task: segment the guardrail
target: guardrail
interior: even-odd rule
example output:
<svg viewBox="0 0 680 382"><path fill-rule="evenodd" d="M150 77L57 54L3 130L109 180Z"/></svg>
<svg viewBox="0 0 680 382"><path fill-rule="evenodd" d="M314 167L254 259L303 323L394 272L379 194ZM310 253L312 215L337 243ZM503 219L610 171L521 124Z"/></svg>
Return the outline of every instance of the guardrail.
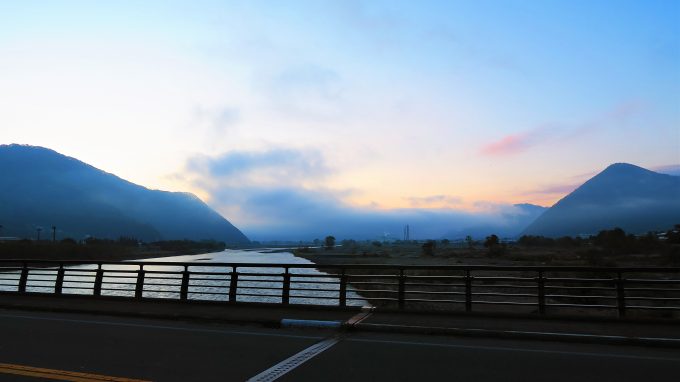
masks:
<svg viewBox="0 0 680 382"><path fill-rule="evenodd" d="M0 260L0 293L79 294L98 296L116 296L140 299L210 300L228 303L247 302L282 304L334 305L341 307L370 304L379 309L464 311L551 314L617 315L621 317L632 314L642 316L680 317L680 268L617 268L518 266L413 266L213 263L143 262L109 262Z"/></svg>

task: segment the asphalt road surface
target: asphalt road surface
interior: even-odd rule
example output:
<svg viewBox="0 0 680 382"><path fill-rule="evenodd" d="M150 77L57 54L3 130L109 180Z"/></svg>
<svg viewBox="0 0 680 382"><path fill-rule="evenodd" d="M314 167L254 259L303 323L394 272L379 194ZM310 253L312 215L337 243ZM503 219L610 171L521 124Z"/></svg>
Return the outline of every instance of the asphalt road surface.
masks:
<svg viewBox="0 0 680 382"><path fill-rule="evenodd" d="M86 315L0 310L0 381L68 380L73 381L244 381L259 375L262 380L272 380L272 375L281 377L277 381L597 381L672 381L680 377L680 349L671 349L585 344L397 334L355 333L339 336L332 331L316 330L271 329L260 327Z"/></svg>

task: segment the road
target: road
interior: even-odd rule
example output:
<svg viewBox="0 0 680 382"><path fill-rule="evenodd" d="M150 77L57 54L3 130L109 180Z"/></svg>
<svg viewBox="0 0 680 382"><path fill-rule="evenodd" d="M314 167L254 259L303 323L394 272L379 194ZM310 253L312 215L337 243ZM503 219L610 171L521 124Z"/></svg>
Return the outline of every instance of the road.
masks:
<svg viewBox="0 0 680 382"><path fill-rule="evenodd" d="M95 374L103 376L90 379L83 374L70 374L60 379L73 381L116 380L105 376L141 380L170 381L244 381L311 347L323 349L302 364L290 363L291 369L277 381L531 381L641 381L674 380L680 375L680 351L676 349L649 348L605 345L446 337L419 335L368 333L350 333L341 338L331 331L280 329L222 324L127 318L77 314L0 310L0 381L20 381L55 380L62 372ZM42 369L50 369L54 378L34 378L26 375Z"/></svg>

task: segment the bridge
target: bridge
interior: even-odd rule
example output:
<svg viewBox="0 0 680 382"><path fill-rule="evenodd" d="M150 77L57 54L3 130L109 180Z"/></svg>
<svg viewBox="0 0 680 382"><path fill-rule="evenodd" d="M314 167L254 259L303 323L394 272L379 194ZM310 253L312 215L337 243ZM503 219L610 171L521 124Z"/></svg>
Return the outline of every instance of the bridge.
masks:
<svg viewBox="0 0 680 382"><path fill-rule="evenodd" d="M9 260L0 262L0 318L3 340L0 349L0 380L121 380L185 381L190 380L501 380L651 380L677 374L680 343L680 268L628 268L346 265L134 262L123 263Z"/></svg>

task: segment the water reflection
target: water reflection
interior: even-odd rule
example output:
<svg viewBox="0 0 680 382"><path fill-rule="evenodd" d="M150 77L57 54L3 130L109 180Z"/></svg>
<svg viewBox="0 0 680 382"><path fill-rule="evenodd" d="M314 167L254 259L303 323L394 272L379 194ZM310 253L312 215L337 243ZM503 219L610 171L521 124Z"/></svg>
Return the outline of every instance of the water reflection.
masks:
<svg viewBox="0 0 680 382"><path fill-rule="evenodd" d="M285 264L312 264L311 261L293 256L291 252L279 252L235 250L226 250L221 252L182 256L167 257L143 260L147 262L187 262L197 264L190 267L191 274L187 297L194 300L228 301L230 288L232 267L216 267L200 264L204 262ZM338 278L319 271L313 268L290 268L290 304L339 305L339 287ZM270 303L281 303L284 274L283 268L267 267L238 267L238 295L235 301ZM182 272L185 267L168 265L145 265L143 297L156 298L180 299L182 274L169 272ZM104 264L102 270L101 295L134 297L139 266L131 264ZM89 264L68 267L63 280L62 294L79 294L92 295L96 284L97 266ZM54 268L31 269L28 278L26 290L31 292L54 293L58 270ZM17 291L20 270L0 274L0 290ZM347 295L347 306L366 306L366 302L348 286Z"/></svg>

